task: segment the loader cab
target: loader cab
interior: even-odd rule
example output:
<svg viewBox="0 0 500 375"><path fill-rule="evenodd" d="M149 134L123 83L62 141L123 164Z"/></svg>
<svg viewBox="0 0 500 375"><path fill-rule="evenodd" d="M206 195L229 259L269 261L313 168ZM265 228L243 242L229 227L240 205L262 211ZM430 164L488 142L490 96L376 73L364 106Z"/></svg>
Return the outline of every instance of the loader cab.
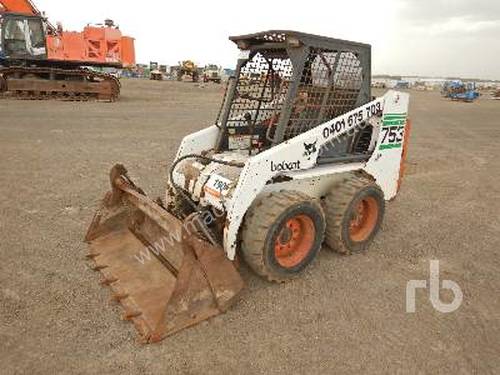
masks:
<svg viewBox="0 0 500 375"><path fill-rule="evenodd" d="M40 60L47 59L46 34L45 23L43 17L11 13L0 14L0 58L3 60L17 61L22 60Z"/></svg>
<svg viewBox="0 0 500 375"><path fill-rule="evenodd" d="M218 149L225 151L242 150L254 154L295 137L325 122L364 104L371 100L371 49L369 45L291 31L269 31L230 38L240 50L235 76L230 80L226 96L217 123L222 129L218 142ZM356 134L347 139L322 155L328 156L352 153L358 146L360 135ZM368 133L364 138L371 138Z"/></svg>

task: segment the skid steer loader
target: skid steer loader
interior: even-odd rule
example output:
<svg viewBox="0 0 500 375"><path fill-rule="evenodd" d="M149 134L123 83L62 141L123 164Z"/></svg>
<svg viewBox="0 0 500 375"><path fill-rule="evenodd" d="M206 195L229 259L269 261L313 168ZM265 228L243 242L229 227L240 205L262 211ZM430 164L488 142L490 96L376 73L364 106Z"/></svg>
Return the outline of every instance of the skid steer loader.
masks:
<svg viewBox="0 0 500 375"><path fill-rule="evenodd" d="M169 172L166 200L152 200L131 181L123 165L113 167L110 175L111 187L88 230L86 238L94 268L103 274L103 284L110 286L114 296L125 308L125 319L133 321L144 342L155 342L175 332L225 311L235 302L244 285L233 261L239 254L258 275L272 281L285 281L298 275L314 260L323 243L341 253L348 254L366 249L380 228L385 208L385 201L395 198L401 182L410 126L407 118L409 94L390 91L380 98L372 98L370 91L371 49L368 45L290 31L269 31L255 34L229 38L241 49L235 76L228 84L220 113L214 125L184 138Z"/></svg>

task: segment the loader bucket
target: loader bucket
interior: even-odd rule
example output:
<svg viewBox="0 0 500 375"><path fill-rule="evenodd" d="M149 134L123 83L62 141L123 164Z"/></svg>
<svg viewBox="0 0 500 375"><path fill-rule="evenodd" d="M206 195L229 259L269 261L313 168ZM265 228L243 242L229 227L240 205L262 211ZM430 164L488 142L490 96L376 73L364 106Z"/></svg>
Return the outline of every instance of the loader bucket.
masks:
<svg viewBox="0 0 500 375"><path fill-rule="evenodd" d="M132 321L139 332L141 341L145 343L156 342L178 331L224 312L232 305L243 286L243 282L232 262L227 259L222 248L208 242L196 234L194 222L182 222L149 198L128 178L126 169L119 164L112 168L110 176L112 191L108 192L93 220L85 238L90 248L88 256L92 261L94 270L102 272L103 277L102 284L110 287L113 293L113 300L121 303L125 311L123 319Z"/></svg>

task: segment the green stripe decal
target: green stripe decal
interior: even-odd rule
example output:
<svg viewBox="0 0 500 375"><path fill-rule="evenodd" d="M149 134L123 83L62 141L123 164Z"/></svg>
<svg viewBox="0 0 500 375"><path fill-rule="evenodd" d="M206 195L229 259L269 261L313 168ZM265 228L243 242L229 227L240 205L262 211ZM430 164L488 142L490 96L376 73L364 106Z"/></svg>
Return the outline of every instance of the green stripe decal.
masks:
<svg viewBox="0 0 500 375"><path fill-rule="evenodd" d="M389 112L389 114L385 114L383 118L383 126L402 126L406 125L407 118L407 114L405 113L398 114L394 113L390 114Z"/></svg>
<svg viewBox="0 0 500 375"><path fill-rule="evenodd" d="M392 119L390 120L384 120L383 122L383 126L401 126L406 125L406 119Z"/></svg>
<svg viewBox="0 0 500 375"><path fill-rule="evenodd" d="M405 118L407 117L407 113L403 113L399 114L384 114L384 118L390 119L391 118Z"/></svg>
<svg viewBox="0 0 500 375"><path fill-rule="evenodd" d="M398 144L389 144L381 145L379 149L382 150L393 149L397 149L402 147L402 144L400 143Z"/></svg>

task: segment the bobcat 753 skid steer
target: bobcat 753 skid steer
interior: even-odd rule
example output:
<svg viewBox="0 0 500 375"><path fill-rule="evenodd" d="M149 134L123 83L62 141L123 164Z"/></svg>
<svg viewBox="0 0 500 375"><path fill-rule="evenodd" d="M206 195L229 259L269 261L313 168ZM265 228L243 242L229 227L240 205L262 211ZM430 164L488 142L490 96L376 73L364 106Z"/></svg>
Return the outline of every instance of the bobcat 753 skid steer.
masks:
<svg viewBox="0 0 500 375"><path fill-rule="evenodd" d="M86 240L90 245L89 259L104 276L103 284L110 286L116 299L125 307L125 319L132 320L145 342L156 342L168 335L225 311L235 300L243 287L243 282L233 262L238 253L258 275L272 281L284 281L298 275L314 260L324 241L328 247L346 254L366 249L379 229L384 215L385 201L395 198L400 185L409 134L407 115L409 94L391 91L373 100L370 91L371 49L368 45L289 31L269 31L255 34L230 38L241 50L235 76L228 85L219 116L214 125L184 138L171 168L166 202L152 200L132 182L123 166L117 165L111 171L111 191L107 194L88 231Z"/></svg>

